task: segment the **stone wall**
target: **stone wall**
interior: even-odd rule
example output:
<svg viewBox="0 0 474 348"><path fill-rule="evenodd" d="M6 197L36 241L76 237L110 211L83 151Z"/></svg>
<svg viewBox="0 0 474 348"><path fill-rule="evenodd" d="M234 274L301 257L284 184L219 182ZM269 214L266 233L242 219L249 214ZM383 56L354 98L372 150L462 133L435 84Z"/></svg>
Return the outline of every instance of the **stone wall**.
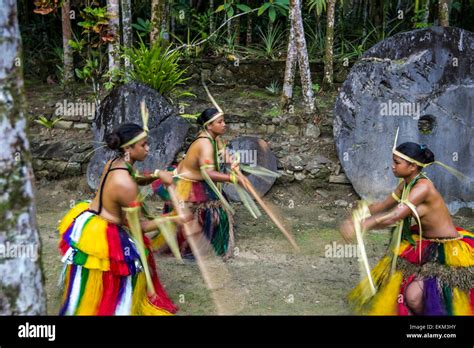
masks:
<svg viewBox="0 0 474 348"><path fill-rule="evenodd" d="M333 100L330 94L318 95L318 115L311 119L306 118L298 114L282 114L278 109L278 95L270 96L265 89L272 81L282 80L286 63L282 61L255 61L243 60L238 63L222 59L202 59L191 61L188 73L193 78L188 82L199 97L186 101L190 106L185 112L195 113L209 106L209 102L200 85L200 74L214 82L213 93L221 93L214 96L226 105L226 110L234 110L234 114L226 111L226 122L228 126L228 138L246 135L257 136L268 142L279 162L279 168L283 175L277 182L303 182L320 186L332 180L343 183L347 181L341 174L332 133L332 110ZM56 179L66 177L84 175L89 161L92 155L92 126L93 116L90 111L92 103L89 90L87 103L78 99L71 103L53 91L48 90L50 101L57 97L58 101L40 108L40 112L49 118L62 117L51 133L33 122L31 132L33 159L33 167L38 178ZM322 63L312 63L313 79L319 82L322 69ZM336 68L336 81L343 80L349 68ZM197 133L198 129L194 126L189 131L184 151ZM301 96L296 96L297 103L301 103ZM227 85L219 90L218 85ZM301 104L296 109L301 110Z"/></svg>
<svg viewBox="0 0 474 348"><path fill-rule="evenodd" d="M318 124L294 115L281 115L273 118L265 117L249 117L231 114L226 116L226 122L228 126L227 139L244 135L257 136L267 141L278 160L278 168L283 175L276 183L303 182L314 187L320 187L329 182L345 183L346 180L340 172L340 166L337 158L332 135L332 122L330 118ZM36 135L31 136L31 142L33 154L33 167L37 178L57 179L74 176L84 175L92 153L92 124L86 117L80 118L66 117L51 133L34 125L34 129L38 131ZM195 126L191 126L186 143L183 147L184 151L200 129ZM177 157L182 156L182 151Z"/></svg>
<svg viewBox="0 0 474 348"><path fill-rule="evenodd" d="M92 138L91 127L87 123L88 128L74 128L74 122L73 126L67 129L55 129L50 133L40 130L34 135L30 136L31 146L33 157L33 168L37 179L45 178L48 179L56 179L84 175L86 172L88 162L91 156L92 147Z"/></svg>
<svg viewBox="0 0 474 348"><path fill-rule="evenodd" d="M241 86L244 85L252 85L260 87L264 87L268 86L273 82L278 81L281 86L283 80L286 61L255 60L245 59L240 60L219 58L203 58L186 61L184 65L188 66L188 75L193 83L200 83L202 75L206 79L218 84L229 85L237 84ZM312 75L312 81L321 83L324 68L323 62L310 62L310 66ZM350 69L350 66L335 65L334 78L336 83L342 83L345 79ZM300 78L297 71L295 78L296 85L299 85Z"/></svg>

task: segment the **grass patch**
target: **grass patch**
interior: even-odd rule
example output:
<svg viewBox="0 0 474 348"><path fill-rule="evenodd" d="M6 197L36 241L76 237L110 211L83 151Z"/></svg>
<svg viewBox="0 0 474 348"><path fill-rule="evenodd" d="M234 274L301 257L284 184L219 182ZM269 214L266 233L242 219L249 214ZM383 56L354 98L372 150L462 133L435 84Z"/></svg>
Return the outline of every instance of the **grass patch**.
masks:
<svg viewBox="0 0 474 348"><path fill-rule="evenodd" d="M266 117L272 118L277 117L281 114L281 110L280 110L279 106L273 106L273 107L265 111L263 115Z"/></svg>
<svg viewBox="0 0 474 348"><path fill-rule="evenodd" d="M274 100L278 98L278 95L274 95L269 93L269 92L262 90L248 90L240 92L240 97L246 98L251 97L255 99L264 100Z"/></svg>

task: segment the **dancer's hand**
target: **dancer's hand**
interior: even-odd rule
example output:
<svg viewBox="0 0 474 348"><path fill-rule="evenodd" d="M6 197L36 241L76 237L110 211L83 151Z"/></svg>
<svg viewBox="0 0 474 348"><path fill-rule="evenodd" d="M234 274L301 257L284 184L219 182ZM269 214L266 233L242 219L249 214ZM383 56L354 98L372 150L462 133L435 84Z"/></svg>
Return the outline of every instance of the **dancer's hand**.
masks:
<svg viewBox="0 0 474 348"><path fill-rule="evenodd" d="M353 222L351 218L347 218L342 224L340 228L340 231L343 238L346 242L350 242L353 238L355 233L355 230Z"/></svg>
<svg viewBox="0 0 474 348"><path fill-rule="evenodd" d="M168 186L172 184L173 182L173 177L172 172L170 172L163 170L164 171L160 171L159 175L159 179L160 177L162 183L166 186Z"/></svg>

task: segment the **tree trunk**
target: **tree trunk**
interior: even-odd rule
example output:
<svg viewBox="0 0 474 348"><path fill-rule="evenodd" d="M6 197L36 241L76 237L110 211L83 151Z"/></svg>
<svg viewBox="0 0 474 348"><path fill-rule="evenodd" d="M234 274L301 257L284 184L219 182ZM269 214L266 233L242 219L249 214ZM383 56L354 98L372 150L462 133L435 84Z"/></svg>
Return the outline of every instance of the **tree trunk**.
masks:
<svg viewBox="0 0 474 348"><path fill-rule="evenodd" d="M235 38L234 43L234 47L240 45L240 33L241 25L240 21L241 19L240 17L233 19L234 24ZM241 10L237 9L235 14L239 14Z"/></svg>
<svg viewBox="0 0 474 348"><path fill-rule="evenodd" d="M295 42L295 37L293 23L292 19L294 14L290 8L289 18L290 22L290 32L289 34L288 45L286 63L282 94L280 102L281 109L287 111L289 107L292 102L293 94L293 89L294 81L296 70L297 56L297 52Z"/></svg>
<svg viewBox="0 0 474 348"><path fill-rule="evenodd" d="M327 26L326 31L325 50L324 67L324 71L323 86L328 89L332 89L333 85L333 54L334 32L335 4L336 0L328 0L327 5Z"/></svg>
<svg viewBox="0 0 474 348"><path fill-rule="evenodd" d="M133 33L131 24L132 23L131 0L121 0L121 7L122 29L122 43L124 47L131 48L133 47Z"/></svg>
<svg viewBox="0 0 474 348"><path fill-rule="evenodd" d="M4 15L0 15L0 48L2 55L0 62L0 128L1 135L0 144L2 155L0 159L0 208L0 241L2 248L0 264L0 315L46 315L46 301L43 283L43 277L40 264L40 241L36 223L34 199L34 187L29 144L26 134L25 101L23 90L23 61L21 55L21 39L17 16L17 2L12 0L0 0L0 6Z"/></svg>
<svg viewBox="0 0 474 348"><path fill-rule="evenodd" d="M233 48L235 48L230 46L232 45L233 47L232 36L232 20L229 20L227 23L227 44L229 49ZM226 12L225 19L226 20L228 20L227 14Z"/></svg>
<svg viewBox="0 0 474 348"><path fill-rule="evenodd" d="M211 10L209 20L209 26L210 34L214 32L215 28L215 24L214 19L215 21L214 14L214 2L215 1L211 0L209 2L209 9Z"/></svg>
<svg viewBox="0 0 474 348"><path fill-rule="evenodd" d="M380 10L381 4L380 0L372 0L374 1L370 1L371 9L371 15L373 19L374 25L376 28L380 28L382 24L382 19L380 15L381 11Z"/></svg>
<svg viewBox="0 0 474 348"><path fill-rule="evenodd" d="M251 13L250 12L247 16L247 20L246 37L246 45L248 46L252 44L253 40L252 36L253 28L253 17Z"/></svg>
<svg viewBox="0 0 474 348"><path fill-rule="evenodd" d="M122 43L124 47L129 48L133 48L133 35L131 23L132 21L131 4L131 0L121 0L121 6L122 28ZM125 71L128 72L130 66L130 62L125 58L124 63Z"/></svg>
<svg viewBox="0 0 474 348"><path fill-rule="evenodd" d="M368 0L364 0L364 8L363 25L363 34L362 34L364 38L366 37L367 33L367 25L369 10L369 2Z"/></svg>
<svg viewBox="0 0 474 348"><path fill-rule="evenodd" d="M151 20L152 30L150 34L150 38L151 44L161 37L165 43L169 41L169 33L167 19L167 10L166 1L162 0L152 0L151 16Z"/></svg>
<svg viewBox="0 0 474 348"><path fill-rule="evenodd" d="M119 10L119 0L107 0L107 10L110 17L109 22L109 28L110 34L114 36L114 40L108 44L108 61L109 71L120 68L120 52L119 48L120 42L120 28L119 21L120 23Z"/></svg>
<svg viewBox="0 0 474 348"><path fill-rule="evenodd" d="M74 80L73 52L72 48L70 47L69 42L72 38L72 33L70 17L70 0L64 0L62 6L62 24L63 46L63 78L64 86L71 84Z"/></svg>
<svg viewBox="0 0 474 348"><path fill-rule="evenodd" d="M444 27L448 27L449 25L449 11L448 0L440 0L438 1L439 15L439 25Z"/></svg>
<svg viewBox="0 0 474 348"><path fill-rule="evenodd" d="M253 40L252 41L253 23L253 13L248 13L247 15L247 19L246 38L246 45L248 46L252 44ZM252 8L252 1L250 0L248 0L247 3L248 6Z"/></svg>
<svg viewBox="0 0 474 348"><path fill-rule="evenodd" d="M426 24L428 24L429 20L430 10L430 0L425 0L424 9L424 15L423 22Z"/></svg>
<svg viewBox="0 0 474 348"><path fill-rule="evenodd" d="M290 0L290 7L293 12L294 10L292 26L294 26L295 41L302 88L303 97L304 101L305 113L310 114L314 112L314 97L312 87L311 76L306 42L304 32L301 9L301 0Z"/></svg>

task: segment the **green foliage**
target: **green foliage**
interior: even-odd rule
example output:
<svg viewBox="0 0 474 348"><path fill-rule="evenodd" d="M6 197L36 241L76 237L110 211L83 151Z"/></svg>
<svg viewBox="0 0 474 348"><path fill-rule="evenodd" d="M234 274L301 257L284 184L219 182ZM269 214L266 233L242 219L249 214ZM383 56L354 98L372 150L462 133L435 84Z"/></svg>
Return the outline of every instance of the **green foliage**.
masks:
<svg viewBox="0 0 474 348"><path fill-rule="evenodd" d="M44 116L41 116L37 118L39 119L33 120L37 123L51 131L57 123L63 119L62 117L57 118L53 119L48 119Z"/></svg>
<svg viewBox="0 0 474 348"><path fill-rule="evenodd" d="M308 57L309 55L310 60L314 60L316 57L320 58L324 55L325 49L325 36L323 31L314 29L314 26L306 25L305 30L305 35L307 43Z"/></svg>
<svg viewBox="0 0 474 348"><path fill-rule="evenodd" d="M269 118L273 118L277 117L281 114L281 110L279 106L273 106L272 108L268 109L264 112L264 116Z"/></svg>
<svg viewBox="0 0 474 348"><path fill-rule="evenodd" d="M171 33L171 37L172 37L178 42L181 47L180 51L182 52L183 56L183 57L188 58L198 57L203 49L200 45L196 45L201 39L201 34L199 34L191 38L191 29L189 28L188 27L187 32L186 41L181 40L179 37Z"/></svg>
<svg viewBox="0 0 474 348"><path fill-rule="evenodd" d="M326 12L326 0L308 0L307 3L309 12L315 10L316 13L319 17L325 10Z"/></svg>
<svg viewBox="0 0 474 348"><path fill-rule="evenodd" d="M313 83L312 85L312 89L314 93L318 93L320 90L320 85L317 83Z"/></svg>
<svg viewBox="0 0 474 348"><path fill-rule="evenodd" d="M75 69L76 74L78 78L83 80L87 82L94 78L96 76L100 75L98 59L86 59L85 65L80 69L78 68Z"/></svg>
<svg viewBox="0 0 474 348"><path fill-rule="evenodd" d="M139 46L134 48L123 48L123 57L129 61L131 65L130 71L121 71L122 77L126 80L130 79L144 83L157 90L160 94L169 98L178 98L186 96L195 96L188 91L179 91L178 87L184 83L190 77L184 77L187 69L180 66L179 62L182 57L182 53L178 50L172 51L169 47L165 47L159 39L149 47L140 39Z"/></svg>
<svg viewBox="0 0 474 348"><path fill-rule="evenodd" d="M89 39L89 45L92 47L97 47L101 46L105 43L112 42L115 38L108 33L109 15L105 6L101 7L92 7L88 6L83 9L80 13L83 20L77 24L83 28L82 34L87 36Z"/></svg>
<svg viewBox="0 0 474 348"><path fill-rule="evenodd" d="M275 22L276 18L277 18L277 14L279 14L284 17L288 17L289 5L289 0L271 0L268 2L266 2L262 4L259 8L258 12L258 16L260 16L266 12L268 13L268 17L272 23Z"/></svg>
<svg viewBox="0 0 474 348"><path fill-rule="evenodd" d="M266 87L266 90L271 93L269 94L276 95L279 93L280 89L280 87L278 81L272 81L269 86Z"/></svg>
<svg viewBox="0 0 474 348"><path fill-rule="evenodd" d="M245 53L253 58L262 59L277 60L282 54L286 49L285 34L280 25L276 25L273 27L268 27L265 33L259 26L258 31L261 42L247 47L242 48L244 53Z"/></svg>
<svg viewBox="0 0 474 348"><path fill-rule="evenodd" d="M132 26L133 28L137 30L137 32L140 37L144 37L150 34L152 30L152 24L150 20L148 19L145 20L141 18L137 18L137 23L133 23Z"/></svg>
<svg viewBox="0 0 474 348"><path fill-rule="evenodd" d="M235 2L235 0L228 0L230 1L225 1L225 3L219 6L218 7L215 12L218 13L222 11L224 11L226 14L228 18L233 17L235 13L235 8L236 8L243 12L248 12L252 10L250 7L244 4L240 4Z"/></svg>
<svg viewBox="0 0 474 348"><path fill-rule="evenodd" d="M338 35L343 38L335 45L335 56L339 59L359 59L365 51L377 43L392 35L396 30L402 23L402 21L399 21L392 27L389 26L393 20L386 23L388 24L384 31L384 29L380 27L376 27L371 21L368 21L368 25L370 30L366 35L362 37L358 37L353 40L346 39L343 35Z"/></svg>
<svg viewBox="0 0 474 348"><path fill-rule="evenodd" d="M76 76L88 83L91 83L97 105L100 98L99 92L100 88L99 86L101 79L105 76L110 76L111 72L107 72L107 63L106 54L107 44L116 39L109 33L109 15L105 6L101 7L96 7L86 6L80 13L82 21L77 24L83 28L81 36L69 41L70 46L82 59L81 65L75 69Z"/></svg>
<svg viewBox="0 0 474 348"><path fill-rule="evenodd" d="M238 9L243 12L248 12L253 10L248 6L244 4L239 3L234 0L226 0L225 3L219 6L218 7L215 12L218 13L222 11L226 13L227 18L233 17L236 11L236 9Z"/></svg>

